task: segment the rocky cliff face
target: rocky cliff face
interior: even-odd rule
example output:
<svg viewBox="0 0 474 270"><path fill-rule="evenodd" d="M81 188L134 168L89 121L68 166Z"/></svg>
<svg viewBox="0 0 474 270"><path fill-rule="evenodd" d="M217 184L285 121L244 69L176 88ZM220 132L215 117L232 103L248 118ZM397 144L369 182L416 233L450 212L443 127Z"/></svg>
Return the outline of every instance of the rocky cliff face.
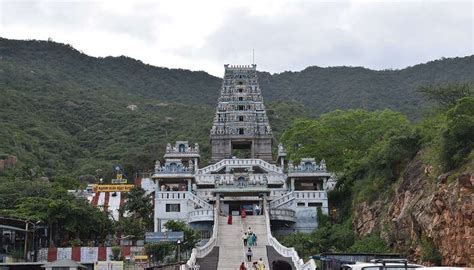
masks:
<svg viewBox="0 0 474 270"><path fill-rule="evenodd" d="M474 176L472 171L466 171L458 176L450 176L455 181L447 181L449 174L442 175L435 181L426 166L417 157L409 163L399 184L395 191L394 196L371 203L362 203L355 208L356 216L353 222L356 232L361 236L376 232L380 232L382 238L386 240L395 249L407 254L412 260L421 262L423 249L420 238L428 239L440 253L442 258L441 263L445 265L474 267Z"/></svg>

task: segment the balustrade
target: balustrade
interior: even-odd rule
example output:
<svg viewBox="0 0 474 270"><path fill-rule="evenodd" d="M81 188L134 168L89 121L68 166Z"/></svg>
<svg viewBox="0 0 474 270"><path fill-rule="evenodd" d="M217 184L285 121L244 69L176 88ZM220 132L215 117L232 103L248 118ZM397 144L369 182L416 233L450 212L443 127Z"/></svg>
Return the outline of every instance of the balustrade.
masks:
<svg viewBox="0 0 474 270"><path fill-rule="evenodd" d="M186 199L186 197L188 193L187 191L159 191L161 192L156 192L156 198L165 200L168 199Z"/></svg>
<svg viewBox="0 0 474 270"><path fill-rule="evenodd" d="M323 200L327 200L327 195L326 191L292 191L282 196L271 201L269 204L271 208L276 208L292 200L297 199L303 199L307 200L314 199Z"/></svg>
<svg viewBox="0 0 474 270"><path fill-rule="evenodd" d="M210 253L212 249L216 246L217 242L218 226L219 222L218 221L218 216L219 203L218 200L213 210L214 212L214 223L213 228L212 235L208 242L203 246L201 247L193 248L192 251L190 258L186 263L185 268L188 269L195 269L196 265L196 259L205 257L206 255Z"/></svg>
<svg viewBox="0 0 474 270"><path fill-rule="evenodd" d="M283 173L282 169L281 168L277 166L264 161L260 159L223 159L217 163L197 170L197 174L205 174L216 171L222 168L223 167L232 165L233 166L260 166L270 171L273 171L279 173Z"/></svg>
<svg viewBox="0 0 474 270"><path fill-rule="evenodd" d="M194 172L194 168L190 167L186 167L182 166L175 167L163 166L164 167L156 168L155 169L155 174L193 174Z"/></svg>
<svg viewBox="0 0 474 270"><path fill-rule="evenodd" d="M297 270L317 270L315 260L311 259L306 263L301 259L294 248L290 248L286 247L279 243L277 239L272 236L270 225L270 214L268 210L269 209L268 204L265 199L264 205L265 204L264 210L266 225L268 243L282 256L291 258L293 263Z"/></svg>
<svg viewBox="0 0 474 270"><path fill-rule="evenodd" d="M204 221L211 221L213 220L214 210L210 209L200 209L196 210L190 211L188 216L189 218L189 222Z"/></svg>
<svg viewBox="0 0 474 270"><path fill-rule="evenodd" d="M296 222L296 213L294 210L288 209L270 209L270 216L272 220L284 220L289 221Z"/></svg>

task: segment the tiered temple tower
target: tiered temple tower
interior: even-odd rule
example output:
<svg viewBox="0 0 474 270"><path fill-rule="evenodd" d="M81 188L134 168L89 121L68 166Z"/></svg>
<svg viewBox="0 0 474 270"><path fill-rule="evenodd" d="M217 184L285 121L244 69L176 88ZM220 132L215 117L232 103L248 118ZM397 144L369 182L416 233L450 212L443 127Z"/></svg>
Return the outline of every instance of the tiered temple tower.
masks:
<svg viewBox="0 0 474 270"><path fill-rule="evenodd" d="M225 73L213 125L211 131L211 141L212 153L211 162L215 163L221 160L235 156L239 158L253 158L262 159L268 162L274 162L272 158L272 131L270 127L257 78L256 65L225 65Z"/></svg>

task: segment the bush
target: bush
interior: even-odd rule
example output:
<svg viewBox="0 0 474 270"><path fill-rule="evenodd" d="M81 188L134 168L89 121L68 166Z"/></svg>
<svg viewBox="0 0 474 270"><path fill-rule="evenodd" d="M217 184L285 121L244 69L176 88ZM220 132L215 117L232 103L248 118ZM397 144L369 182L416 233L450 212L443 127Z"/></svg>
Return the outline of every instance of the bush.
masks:
<svg viewBox="0 0 474 270"><path fill-rule="evenodd" d="M433 243L431 239L423 235L420 240L421 250L421 259L426 262L432 263L436 265L440 265L442 261L442 257L440 253L436 248Z"/></svg>
<svg viewBox="0 0 474 270"><path fill-rule="evenodd" d="M119 261L120 260L121 248L122 247L116 246L115 246L111 248L112 254L111 253L111 257L110 259L115 261Z"/></svg>
<svg viewBox="0 0 474 270"><path fill-rule="evenodd" d="M362 253L386 253L391 251L387 244L382 240L378 234L372 233L355 241L353 245L348 249L349 252Z"/></svg>
<svg viewBox="0 0 474 270"><path fill-rule="evenodd" d="M164 261L166 257L171 255L174 249L174 245L172 243L166 242L161 242L159 243L146 243L144 247L145 253L150 259L150 261L157 262L162 262Z"/></svg>
<svg viewBox="0 0 474 270"><path fill-rule="evenodd" d="M464 163L474 147L474 98L470 97L466 97L458 101L457 105L448 111L447 116L447 127L443 133L442 148L441 156L445 166L445 169L450 170Z"/></svg>

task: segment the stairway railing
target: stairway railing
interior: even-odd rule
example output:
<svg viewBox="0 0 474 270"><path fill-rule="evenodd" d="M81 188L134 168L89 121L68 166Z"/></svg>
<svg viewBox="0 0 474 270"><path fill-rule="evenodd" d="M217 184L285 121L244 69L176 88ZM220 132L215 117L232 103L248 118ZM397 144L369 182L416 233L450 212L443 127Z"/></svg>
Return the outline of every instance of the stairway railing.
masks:
<svg viewBox="0 0 474 270"><path fill-rule="evenodd" d="M190 200L204 209L212 209L212 205L207 202L204 200L195 195L191 192L189 192L188 199Z"/></svg>
<svg viewBox="0 0 474 270"><path fill-rule="evenodd" d="M315 261L312 259L305 263L302 258L300 258L295 249L286 247L279 243L277 239L273 237L271 233L269 211L269 205L265 199L264 204L264 210L266 226L268 242L281 256L286 257L290 257L297 270L315 270L317 269Z"/></svg>
<svg viewBox="0 0 474 270"><path fill-rule="evenodd" d="M217 243L218 228L219 220L218 221L219 215L219 210L220 206L219 204L219 200L216 200L216 203L214 207L214 219L213 232L211 237L207 243L204 246L200 247L193 248L192 251L190 258L186 263L185 267L190 270L199 269L199 266L196 265L196 259L198 258L202 258L209 254L216 245Z"/></svg>
<svg viewBox="0 0 474 270"><path fill-rule="evenodd" d="M206 174L212 172L214 172L220 169L225 166L260 166L264 168L269 171L273 171L279 173L283 173L283 172L282 168L275 165L267 162L260 159L224 159L216 163L197 170L196 174Z"/></svg>
<svg viewBox="0 0 474 270"><path fill-rule="evenodd" d="M273 209L277 208L293 200L321 200L319 201L327 200L327 192L323 190L293 190L295 191L290 191L287 193L269 202L270 207Z"/></svg>
<svg viewBox="0 0 474 270"><path fill-rule="evenodd" d="M278 198L275 199L270 202L269 201L269 206L274 209L284 204L285 204L294 199L294 191L291 191L287 193Z"/></svg>

